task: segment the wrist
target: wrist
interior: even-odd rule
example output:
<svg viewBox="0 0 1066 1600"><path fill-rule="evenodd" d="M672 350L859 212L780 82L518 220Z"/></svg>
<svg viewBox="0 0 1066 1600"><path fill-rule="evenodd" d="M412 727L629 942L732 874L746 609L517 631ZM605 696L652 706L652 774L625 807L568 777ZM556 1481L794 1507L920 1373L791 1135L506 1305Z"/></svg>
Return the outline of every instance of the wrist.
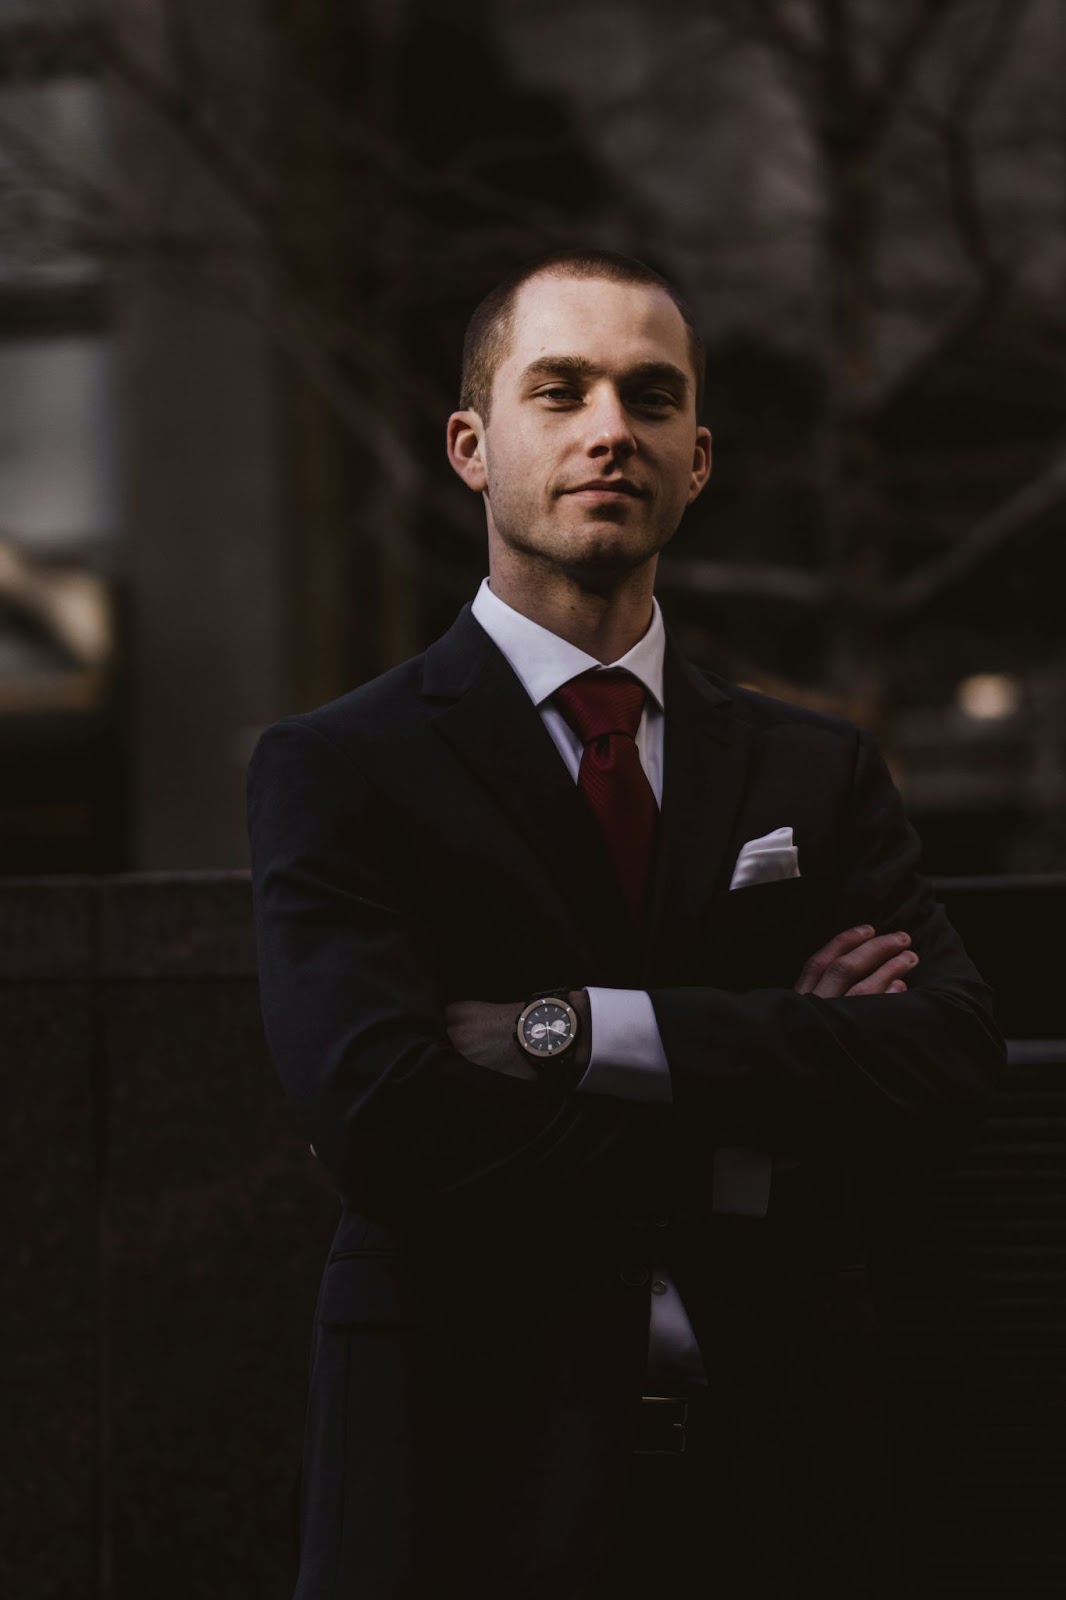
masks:
<svg viewBox="0 0 1066 1600"><path fill-rule="evenodd" d="M578 1038L574 1048L574 1057L575 1067L587 1068L591 1059L592 1031L591 1005L587 989L569 990L568 1001L578 1016L580 1025Z"/></svg>

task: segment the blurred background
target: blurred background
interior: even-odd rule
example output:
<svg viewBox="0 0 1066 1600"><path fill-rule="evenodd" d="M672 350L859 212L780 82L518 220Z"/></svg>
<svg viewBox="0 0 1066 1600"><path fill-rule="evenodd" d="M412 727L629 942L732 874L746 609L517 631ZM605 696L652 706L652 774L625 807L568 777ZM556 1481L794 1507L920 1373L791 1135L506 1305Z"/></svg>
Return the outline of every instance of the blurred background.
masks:
<svg viewBox="0 0 1066 1600"><path fill-rule="evenodd" d="M442 427L456 395L463 323L476 301L510 266L551 248L589 243L634 253L674 279L693 302L708 346L715 476L660 563L659 600L692 657L730 676L871 725L885 744L936 873L1047 871L1066 867L1066 296L1066 14L1060 0L620 0L576 6L562 0L437 1L201 0L0 0L0 873L17 874L244 867L244 766L259 729L280 715L325 701L418 651L445 629L487 569L482 508L446 467Z"/></svg>

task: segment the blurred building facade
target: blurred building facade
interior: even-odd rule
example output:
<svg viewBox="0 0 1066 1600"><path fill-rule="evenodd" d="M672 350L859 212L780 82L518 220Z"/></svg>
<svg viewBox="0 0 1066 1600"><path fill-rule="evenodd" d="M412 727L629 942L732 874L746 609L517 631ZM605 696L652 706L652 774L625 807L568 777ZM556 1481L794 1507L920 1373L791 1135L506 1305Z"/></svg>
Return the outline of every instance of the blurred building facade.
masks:
<svg viewBox="0 0 1066 1600"><path fill-rule="evenodd" d="M885 742L937 872L1054 870L1066 864L1066 647L1057 603L1066 574L1066 335L1055 291L1066 269L1066 131L1055 86L1066 55L1066 21L1053 0L1005 9L962 0L923 32L860 0L838 9L851 33L820 35L818 7L795 6L768 32L758 22L779 8L616 5L606 57L601 16L517 0L451 15L430 0L394 0L369 14L317 0L237 1L207 26L183 3L117 0L107 28L75 5L0 0L0 865L4 875L245 866L244 766L259 729L277 716L321 702L414 653L445 627L486 570L480 510L447 472L441 447L466 312L503 270L541 251L585 242L630 251L673 275L694 301L709 345L717 475L663 560L658 593L691 655L730 676L873 724Z"/></svg>
<svg viewBox="0 0 1066 1600"><path fill-rule="evenodd" d="M113 606L118 521L116 359L107 282L98 262L74 247L47 248L64 231L61 198L37 180L43 160L20 136L29 128L40 131L55 159L99 160L103 141L103 96L88 52L72 37L35 60L36 70L27 70L26 48L33 23L30 7L9 5L0 8L0 179L5 199L0 264L0 742L3 782L0 794L0 861L5 872L74 869L95 858L117 858L125 826L123 786L119 774L119 719L109 667L115 624Z"/></svg>

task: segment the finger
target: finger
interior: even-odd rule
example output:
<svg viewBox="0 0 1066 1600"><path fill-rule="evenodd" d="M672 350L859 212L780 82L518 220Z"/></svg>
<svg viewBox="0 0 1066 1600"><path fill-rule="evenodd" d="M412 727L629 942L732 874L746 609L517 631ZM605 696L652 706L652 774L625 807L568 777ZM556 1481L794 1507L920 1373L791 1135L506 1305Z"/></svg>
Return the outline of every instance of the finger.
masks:
<svg viewBox="0 0 1066 1600"><path fill-rule="evenodd" d="M901 981L896 981L890 985L886 992L887 994L903 993L907 991L907 985Z"/></svg>
<svg viewBox="0 0 1066 1600"><path fill-rule="evenodd" d="M898 955L910 942L907 933L893 933L872 939L834 959L812 991L820 997L835 998L843 996L856 985L873 974L890 959ZM899 976L902 969L898 968L891 976Z"/></svg>
<svg viewBox="0 0 1066 1600"><path fill-rule="evenodd" d="M876 931L869 924L848 929L836 936L806 962L794 986L798 992L805 993L812 991L833 961L872 938Z"/></svg>
<svg viewBox="0 0 1066 1600"><path fill-rule="evenodd" d="M867 976L889 956L897 953L908 936L863 934L859 928L839 935L809 960L795 987L801 992L815 992L827 998L842 995L851 984Z"/></svg>
<svg viewBox="0 0 1066 1600"><path fill-rule="evenodd" d="M890 959L874 972L850 988L847 992L848 996L888 993L892 983L900 980L918 964L918 957L913 951L907 951Z"/></svg>

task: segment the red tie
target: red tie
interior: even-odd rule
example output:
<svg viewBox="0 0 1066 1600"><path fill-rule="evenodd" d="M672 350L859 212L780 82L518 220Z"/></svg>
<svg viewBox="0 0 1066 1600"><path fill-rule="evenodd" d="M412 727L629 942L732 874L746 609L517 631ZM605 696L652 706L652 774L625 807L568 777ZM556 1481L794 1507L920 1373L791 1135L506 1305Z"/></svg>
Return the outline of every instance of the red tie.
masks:
<svg viewBox="0 0 1066 1600"><path fill-rule="evenodd" d="M644 925L658 806L642 766L635 741L646 693L643 685L621 669L590 669L561 686L553 696L563 716L584 745L577 782L604 834L638 931Z"/></svg>

